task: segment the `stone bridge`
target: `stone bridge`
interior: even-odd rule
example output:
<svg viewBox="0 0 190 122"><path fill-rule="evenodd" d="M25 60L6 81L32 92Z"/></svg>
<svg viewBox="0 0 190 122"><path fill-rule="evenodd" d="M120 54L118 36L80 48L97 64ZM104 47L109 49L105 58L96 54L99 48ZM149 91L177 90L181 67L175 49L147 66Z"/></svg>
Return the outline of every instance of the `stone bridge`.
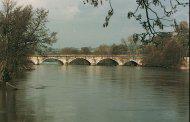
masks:
<svg viewBox="0 0 190 122"><path fill-rule="evenodd" d="M36 56L30 57L30 59L34 64L38 65L49 59L53 59L59 61L61 64L66 65L70 64L70 63L79 59L80 60L84 60L88 62L89 62L90 65L97 65L99 62L103 61L110 60L114 61L118 65L124 65L129 62L132 62L137 64L138 65L142 65L142 57L138 55L137 57L137 55L133 56L125 55L47 55L45 56Z"/></svg>

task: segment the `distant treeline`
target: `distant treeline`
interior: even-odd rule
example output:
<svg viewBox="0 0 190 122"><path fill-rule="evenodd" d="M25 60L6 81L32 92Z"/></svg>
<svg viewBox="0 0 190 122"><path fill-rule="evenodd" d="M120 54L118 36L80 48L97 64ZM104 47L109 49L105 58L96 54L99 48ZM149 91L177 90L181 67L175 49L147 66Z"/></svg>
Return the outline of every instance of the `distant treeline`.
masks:
<svg viewBox="0 0 190 122"><path fill-rule="evenodd" d="M92 54L103 55L105 54L106 55L116 54L114 55L121 54L127 54L128 49L127 48L125 45L121 44L118 45L114 44L110 46L108 45L103 44L96 48L87 47L83 47L79 49L75 48L64 48L60 50L60 54L83 54L88 55Z"/></svg>
<svg viewBox="0 0 190 122"><path fill-rule="evenodd" d="M132 39L132 37L127 38L129 39L121 39L121 43L119 44L115 44L109 45L103 44L95 48L89 47L84 47L78 48L72 47L68 47L61 49L51 49L51 48L45 53L48 54L59 54L68 55L75 54L94 55L121 55L132 54L136 54L140 52L138 52L140 48L140 45L141 47L140 43L134 43Z"/></svg>

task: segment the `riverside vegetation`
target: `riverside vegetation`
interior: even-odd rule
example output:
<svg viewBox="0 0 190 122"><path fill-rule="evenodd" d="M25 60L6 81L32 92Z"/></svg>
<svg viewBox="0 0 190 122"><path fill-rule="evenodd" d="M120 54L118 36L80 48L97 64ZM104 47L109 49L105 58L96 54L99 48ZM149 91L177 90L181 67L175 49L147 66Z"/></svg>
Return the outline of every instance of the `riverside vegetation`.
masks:
<svg viewBox="0 0 190 122"><path fill-rule="evenodd" d="M28 57L37 53L41 54L40 53L46 50L46 48L56 41L56 33L54 32L50 33L47 27L46 26L47 21L48 11L44 9L33 9L32 5L22 6L18 6L15 1L9 0L5 0L2 2L2 6L3 5L0 11L0 68L1 74L0 72L0 77L4 84L9 81L16 76L18 72L22 72L30 67L28 61Z"/></svg>

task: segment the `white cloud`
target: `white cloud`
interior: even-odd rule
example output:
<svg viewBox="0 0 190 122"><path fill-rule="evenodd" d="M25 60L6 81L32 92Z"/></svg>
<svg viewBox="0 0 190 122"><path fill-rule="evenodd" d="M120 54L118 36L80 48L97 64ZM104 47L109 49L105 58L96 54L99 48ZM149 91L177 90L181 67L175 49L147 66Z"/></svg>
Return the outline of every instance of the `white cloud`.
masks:
<svg viewBox="0 0 190 122"><path fill-rule="evenodd" d="M60 20L68 21L74 19L75 16L80 12L79 7L79 5L81 1L79 0L17 0L18 4L22 5L25 4L23 5L29 4L33 5L35 8L39 8L40 7L48 9L50 12L49 18L55 20L57 20L62 21Z"/></svg>

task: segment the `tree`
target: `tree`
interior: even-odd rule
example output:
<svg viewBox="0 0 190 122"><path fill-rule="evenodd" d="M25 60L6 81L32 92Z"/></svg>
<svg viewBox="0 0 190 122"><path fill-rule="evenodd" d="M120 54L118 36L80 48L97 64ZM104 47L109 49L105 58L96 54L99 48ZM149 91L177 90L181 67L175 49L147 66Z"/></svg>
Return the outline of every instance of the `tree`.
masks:
<svg viewBox="0 0 190 122"><path fill-rule="evenodd" d="M133 36L134 35L130 36L126 39L121 39L121 43L127 47L128 53L129 54L134 56L135 55L140 53L141 47L140 49L141 43L139 40L135 40L133 37Z"/></svg>
<svg viewBox="0 0 190 122"><path fill-rule="evenodd" d="M164 29L166 27L174 27L174 29L177 25L177 24L176 20L171 18L171 16L177 12L179 6L183 6L185 7L189 5L189 2L187 1L175 0L136 0L137 7L136 8L134 11L129 11L128 14L128 19L133 18L140 23L145 30L145 32L140 34L135 34L135 38L140 38L141 41L149 41L150 39L153 40L153 39L156 35L160 33L160 31ZM111 17L114 13L114 10L111 4L111 0L83 0L84 4L88 3L93 6L96 7L100 5L102 5L103 2L108 1L110 5L110 10L109 10L104 22L103 27L107 27L109 23L109 21Z"/></svg>
<svg viewBox="0 0 190 122"><path fill-rule="evenodd" d="M166 42L164 49L162 51L162 56L163 58L162 65L166 67L176 67L180 65L182 57L181 56L180 51L183 47L178 43L177 44L176 40L172 39L172 40Z"/></svg>
<svg viewBox="0 0 190 122"><path fill-rule="evenodd" d="M111 50L110 46L103 44L105 45L101 45L95 49L94 53L96 54L103 55L110 55L111 54Z"/></svg>
<svg viewBox="0 0 190 122"><path fill-rule="evenodd" d="M61 49L60 53L63 54L67 54L65 55L72 54L79 54L79 50L73 47L68 47Z"/></svg>
<svg viewBox="0 0 190 122"><path fill-rule="evenodd" d="M174 37L179 44L183 47L181 51L181 56L184 57L189 57L189 47L190 43L189 42L189 27L187 22L186 21L182 21L182 23L181 21L178 27L177 25L176 32L177 33Z"/></svg>
<svg viewBox="0 0 190 122"><path fill-rule="evenodd" d="M111 54L115 55L126 54L127 54L128 48L128 47L123 44L118 44L120 45L113 44L111 47Z"/></svg>
<svg viewBox="0 0 190 122"><path fill-rule="evenodd" d="M81 54L85 54L86 55L91 54L91 48L89 47L82 47L80 51Z"/></svg>
<svg viewBox="0 0 190 122"><path fill-rule="evenodd" d="M28 65L28 57L32 55L37 53L39 54L43 52L49 46L56 41L56 34L58 34L54 32L50 33L48 28L46 26L47 21L48 11L43 9L33 9L31 5L23 6L18 6L15 1L9 0L4 0L3 5L0 11L0 48L0 52L1 76L4 77L6 71L6 75L10 75L10 77L16 76L16 73L23 71Z"/></svg>
<svg viewBox="0 0 190 122"><path fill-rule="evenodd" d="M186 36L184 37L180 34L175 35L175 33L163 33L157 36L156 36L152 42L145 45L143 45L144 54L143 59L143 64L146 66L151 66L168 67L178 67L180 66L186 53L185 53L187 45L183 43L185 41L187 44L190 41L186 42L189 37L190 36ZM182 37L184 38L181 38Z"/></svg>

